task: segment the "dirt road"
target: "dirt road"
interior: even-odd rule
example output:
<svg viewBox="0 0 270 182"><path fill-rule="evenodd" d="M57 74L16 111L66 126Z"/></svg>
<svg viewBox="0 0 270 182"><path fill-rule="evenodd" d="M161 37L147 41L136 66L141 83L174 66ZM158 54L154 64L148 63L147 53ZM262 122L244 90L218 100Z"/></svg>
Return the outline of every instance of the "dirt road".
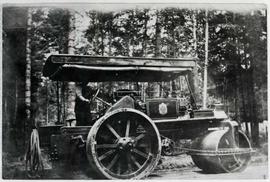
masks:
<svg viewBox="0 0 270 182"><path fill-rule="evenodd" d="M247 167L247 169L241 172L234 173L212 174L207 174L203 173L200 169L196 167L174 170L169 170L171 171L166 170L160 171L156 171L147 178L149 179L158 180L173 179L171 180L186 179L223 179L221 180L228 179L267 179L269 178L268 173L268 168L267 163L261 163L259 164L252 164Z"/></svg>
<svg viewBox="0 0 270 182"><path fill-rule="evenodd" d="M190 167L174 169L166 170L155 170L151 175L146 178L146 180L168 180L166 179L175 180L179 180L183 179L190 180L197 179L201 180L210 179L222 180L227 179L269 179L268 168L266 161L265 163L254 164L250 164L244 171L235 173L210 174L203 173L199 168L195 167ZM93 179L90 174L84 171L76 170L68 172L68 173L64 171L60 173L52 170L47 170L42 178L45 179Z"/></svg>
<svg viewBox="0 0 270 182"><path fill-rule="evenodd" d="M156 170L149 176L148 175L147 180L165 180L170 179L174 180L189 179L223 179L269 179L268 168L268 161L266 157L253 157L252 161L249 165L244 171L235 173L212 174L208 174L204 173L198 168L193 165L189 165L192 160L186 156L178 157L170 157L165 159L163 166L166 166L168 168L161 168L161 166L157 166ZM44 172L40 179L93 179L92 173L88 165L84 167L78 165L78 169L74 168L66 170L62 167L58 167L59 170L53 169L49 166ZM27 179L26 173L25 173L22 160L22 162L14 164L14 167L3 171L5 175L4 179ZM184 163L188 165L180 167L179 163ZM9 174L9 176L6 175Z"/></svg>

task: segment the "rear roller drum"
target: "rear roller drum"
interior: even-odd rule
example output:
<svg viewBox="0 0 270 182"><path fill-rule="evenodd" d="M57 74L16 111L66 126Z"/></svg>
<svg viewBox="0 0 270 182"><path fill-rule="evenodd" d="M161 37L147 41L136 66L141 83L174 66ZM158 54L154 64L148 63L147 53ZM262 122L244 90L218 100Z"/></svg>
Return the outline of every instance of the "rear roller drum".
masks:
<svg viewBox="0 0 270 182"><path fill-rule="evenodd" d="M90 165L101 178L114 179L140 179L145 177L150 174L157 164L160 158L161 148L161 143L159 133L156 127L149 117L142 113L133 109L122 108L107 114L96 122L90 130L87 140L87 155Z"/></svg>
<svg viewBox="0 0 270 182"><path fill-rule="evenodd" d="M217 131L213 131L207 134L199 139L193 143L192 148L200 150L206 152L201 152L190 154L196 166L208 173L230 173L244 170L247 166L250 160L251 156L250 152L243 152L235 153L232 151L238 151L245 150L249 151L251 148L250 142L244 133L240 131L238 133L238 141L236 142L227 130L218 130ZM228 151L228 153L225 152Z"/></svg>

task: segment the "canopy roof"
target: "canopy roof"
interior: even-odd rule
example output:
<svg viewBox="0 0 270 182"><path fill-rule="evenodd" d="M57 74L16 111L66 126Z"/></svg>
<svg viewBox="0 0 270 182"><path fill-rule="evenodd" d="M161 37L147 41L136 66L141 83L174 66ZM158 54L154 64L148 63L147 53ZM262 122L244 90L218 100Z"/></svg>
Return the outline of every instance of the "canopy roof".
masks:
<svg viewBox="0 0 270 182"><path fill-rule="evenodd" d="M79 82L83 81L92 82L117 81L127 81L150 82L168 81L174 79L180 75L185 74L190 71L195 67L197 58L156 58L122 57L89 56L73 55L60 54L58 55L52 55L47 59L45 64L43 68L43 75L53 80L66 81L72 81Z"/></svg>

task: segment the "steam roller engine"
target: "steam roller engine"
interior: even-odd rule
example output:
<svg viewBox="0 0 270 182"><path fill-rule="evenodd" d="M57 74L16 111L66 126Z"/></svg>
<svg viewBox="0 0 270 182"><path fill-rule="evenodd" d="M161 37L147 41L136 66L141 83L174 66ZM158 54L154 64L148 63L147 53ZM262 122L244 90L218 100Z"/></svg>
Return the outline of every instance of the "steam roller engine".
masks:
<svg viewBox="0 0 270 182"><path fill-rule="evenodd" d="M87 162L87 166L94 171L98 177L109 179L141 179L147 177L155 168L158 164L162 155L173 155L175 148L190 155L196 165L205 172L210 173L234 172L244 170L250 161L252 150L249 140L245 134L240 130L237 122L231 121L225 113L222 105L216 105L214 109L198 109L194 95L196 86L192 86L196 77L196 65L197 58L147 58L65 55L51 55L47 60L43 69L44 76L56 81L93 82L136 82L136 88L141 89L136 91L124 89L116 91L111 102L106 102L96 94L94 98L108 107L96 112L96 120L92 126L46 126L38 128L41 136L41 145L47 143L50 147L51 160L57 163L62 160L69 160L74 157L74 153L81 155L80 162ZM146 97L145 82L171 82L179 78L183 77L187 82L190 93L190 99L181 98L181 95L171 95L156 97ZM189 141L187 146L178 146L177 142L183 140Z"/></svg>

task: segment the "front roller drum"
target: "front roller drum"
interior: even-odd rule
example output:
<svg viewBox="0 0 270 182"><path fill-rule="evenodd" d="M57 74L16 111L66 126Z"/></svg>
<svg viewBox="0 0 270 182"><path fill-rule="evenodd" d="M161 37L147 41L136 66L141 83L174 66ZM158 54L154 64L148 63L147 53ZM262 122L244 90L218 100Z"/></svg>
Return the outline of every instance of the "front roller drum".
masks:
<svg viewBox="0 0 270 182"><path fill-rule="evenodd" d="M113 179L140 179L149 175L157 165L160 158L161 148L161 142L159 133L155 125L148 116L139 111L129 108L121 108L106 114L95 123L91 129L88 135L86 149L88 159L91 166L100 178Z"/></svg>
<svg viewBox="0 0 270 182"><path fill-rule="evenodd" d="M208 173L229 173L236 172L244 170L247 166L251 158L251 152L237 153L233 153L233 151L242 150L247 150L251 149L251 145L246 135L242 132L238 130L238 137L236 138L232 137L231 133L226 130L216 130L218 131L213 131L205 135L193 142L192 147L193 149L197 149L199 151L206 151L204 152L197 152L199 153L194 152L191 156L196 166ZM230 151L228 153L223 151Z"/></svg>

